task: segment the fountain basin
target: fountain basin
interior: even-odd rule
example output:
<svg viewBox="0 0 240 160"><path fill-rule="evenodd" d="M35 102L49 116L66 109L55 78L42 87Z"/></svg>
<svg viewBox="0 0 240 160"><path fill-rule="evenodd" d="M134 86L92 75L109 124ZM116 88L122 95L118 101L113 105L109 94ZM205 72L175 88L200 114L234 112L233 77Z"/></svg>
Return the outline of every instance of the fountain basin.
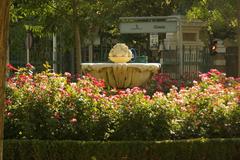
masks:
<svg viewBox="0 0 240 160"><path fill-rule="evenodd" d="M82 63L82 70L84 74L88 73L95 77L100 79L104 79L106 83L112 87L117 88L125 88L132 87L141 86L147 83L152 77L155 74L160 70L160 64L158 63Z"/></svg>

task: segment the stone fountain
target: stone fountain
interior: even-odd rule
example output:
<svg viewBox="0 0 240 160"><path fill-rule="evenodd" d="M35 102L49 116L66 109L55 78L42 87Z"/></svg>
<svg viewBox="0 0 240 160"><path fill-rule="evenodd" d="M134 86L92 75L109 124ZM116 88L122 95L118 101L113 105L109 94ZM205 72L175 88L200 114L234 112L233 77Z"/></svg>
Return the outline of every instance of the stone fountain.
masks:
<svg viewBox="0 0 240 160"><path fill-rule="evenodd" d="M127 45L126 45L122 43L118 43L110 50L109 54L109 58L113 63L82 63L82 70L84 74L89 73L93 76L100 79L104 79L107 84L115 88L125 88L132 87L141 86L145 84L150 80L152 76L158 72L160 68L160 64L158 63L126 63L128 62L133 58L132 54Z"/></svg>

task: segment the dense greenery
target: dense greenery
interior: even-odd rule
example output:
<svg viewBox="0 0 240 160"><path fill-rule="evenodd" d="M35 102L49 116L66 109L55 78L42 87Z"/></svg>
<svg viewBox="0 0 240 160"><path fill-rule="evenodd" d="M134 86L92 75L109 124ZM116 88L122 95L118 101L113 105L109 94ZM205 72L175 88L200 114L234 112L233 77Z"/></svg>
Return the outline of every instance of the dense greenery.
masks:
<svg viewBox="0 0 240 160"><path fill-rule="evenodd" d="M240 84L239 79L229 78L216 70L212 70L208 73L200 75L201 81L193 81L193 86L188 88L181 88L179 92L177 87L172 87L169 93L165 94L158 92L154 93L152 97L145 94L146 91L136 87L131 89L121 90L109 89L105 85L103 81L100 81L89 75L78 78L76 82L71 82L72 78L71 74L67 73L60 75L51 72L49 68L45 71L41 73L33 74L33 67L29 63L26 68L17 69L10 65L8 66L15 72L8 80L5 116L5 139L67 139L90 140L147 140L176 139L198 137L240 137L240 127L239 90Z"/></svg>
<svg viewBox="0 0 240 160"><path fill-rule="evenodd" d="M60 1L48 0L27 1L12 0L11 9L11 27L20 26L24 26L26 30L30 30L36 34L41 35L56 32L68 32L63 36L68 38L73 39L73 35L69 35L70 30L74 31L73 23L77 22L80 27L81 36L84 38L91 38L93 31L99 30L102 37L103 36L114 37L119 34L118 27L119 17L134 16L166 16L174 14L179 14L183 15L187 14L190 19L197 18L202 19L208 23L209 30L214 37L221 38L232 37L236 30L238 25L237 18L238 7L237 4L237 0L191 0L193 1L185 0L151 0L146 3L146 1L132 0L108 0L103 2L96 0L86 1L88 0L58 0Z"/></svg>
<svg viewBox="0 0 240 160"><path fill-rule="evenodd" d="M30 140L4 140L4 160L44 160L113 160L181 160L238 160L240 155L240 139L196 139L194 140L168 141L132 141L110 142L100 142L96 141L92 142L72 141L52 141Z"/></svg>
<svg viewBox="0 0 240 160"><path fill-rule="evenodd" d="M208 30L212 37L213 38L219 38L223 39L228 38L235 38L237 39L236 35L237 31L239 28L239 21L238 16L240 12L240 4L238 0L193 0L193 4L189 10L188 9L187 16L191 19L201 19L208 23Z"/></svg>

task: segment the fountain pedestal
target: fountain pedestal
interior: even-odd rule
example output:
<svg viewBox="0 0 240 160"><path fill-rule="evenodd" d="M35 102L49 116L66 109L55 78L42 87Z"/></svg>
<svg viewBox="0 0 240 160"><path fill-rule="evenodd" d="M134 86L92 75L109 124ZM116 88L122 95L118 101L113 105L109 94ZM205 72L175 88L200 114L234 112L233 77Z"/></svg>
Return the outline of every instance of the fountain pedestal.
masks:
<svg viewBox="0 0 240 160"><path fill-rule="evenodd" d="M158 72L160 68L160 64L158 63L82 63L82 70L84 74L88 73L95 77L100 79L104 79L106 83L112 87L117 88L125 88L132 87L141 86L148 82L154 74Z"/></svg>

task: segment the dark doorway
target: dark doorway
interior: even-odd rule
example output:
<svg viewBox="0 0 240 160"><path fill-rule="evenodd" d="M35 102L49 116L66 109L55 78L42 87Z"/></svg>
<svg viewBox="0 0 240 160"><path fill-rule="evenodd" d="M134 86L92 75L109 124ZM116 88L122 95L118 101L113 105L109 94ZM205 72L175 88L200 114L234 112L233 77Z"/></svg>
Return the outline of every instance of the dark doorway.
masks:
<svg viewBox="0 0 240 160"><path fill-rule="evenodd" d="M237 77L238 71L238 47L229 47L227 48L226 49L226 72L227 76Z"/></svg>

